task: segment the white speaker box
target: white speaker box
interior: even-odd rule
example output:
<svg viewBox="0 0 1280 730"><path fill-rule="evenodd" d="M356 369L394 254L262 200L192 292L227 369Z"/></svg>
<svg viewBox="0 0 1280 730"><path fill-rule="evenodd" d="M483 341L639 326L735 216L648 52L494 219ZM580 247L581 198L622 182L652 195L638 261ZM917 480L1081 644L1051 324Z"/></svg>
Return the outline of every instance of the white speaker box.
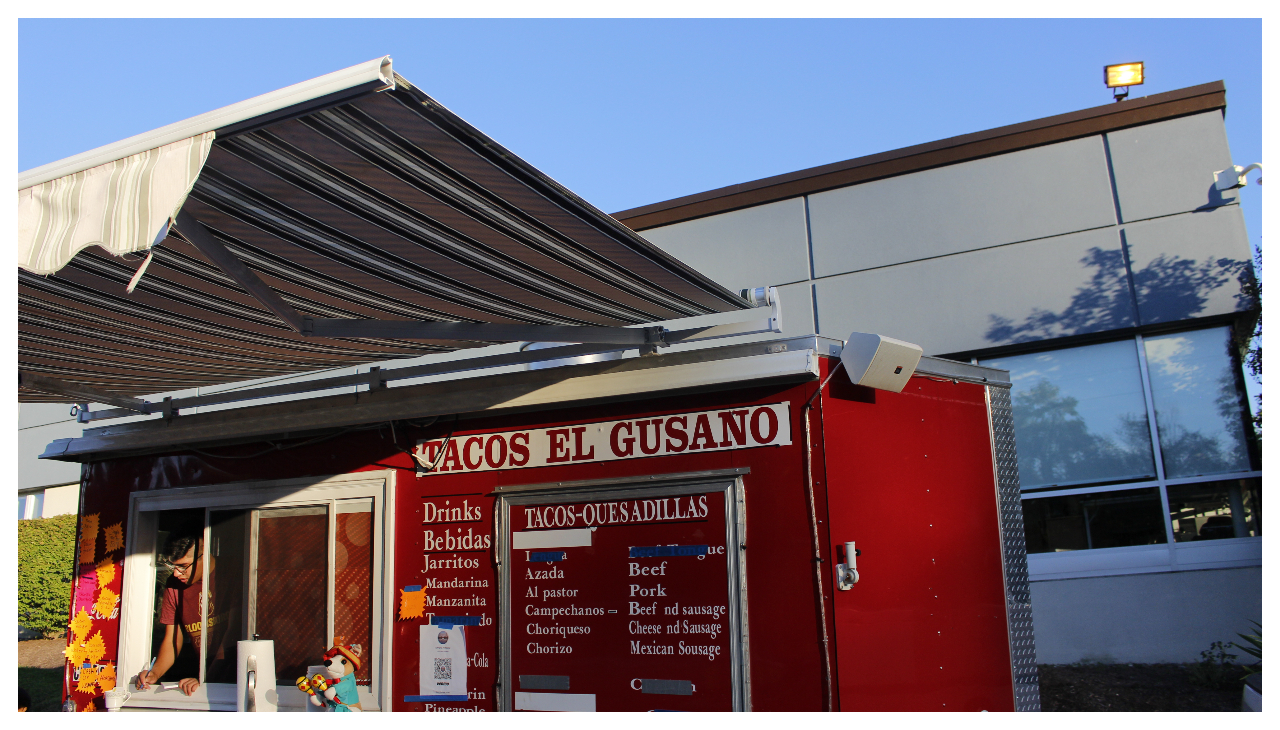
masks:
<svg viewBox="0 0 1280 730"><path fill-rule="evenodd" d="M915 370L923 353L921 346L874 334L854 332L850 334L841 354L841 361L852 383L882 390L901 393Z"/></svg>

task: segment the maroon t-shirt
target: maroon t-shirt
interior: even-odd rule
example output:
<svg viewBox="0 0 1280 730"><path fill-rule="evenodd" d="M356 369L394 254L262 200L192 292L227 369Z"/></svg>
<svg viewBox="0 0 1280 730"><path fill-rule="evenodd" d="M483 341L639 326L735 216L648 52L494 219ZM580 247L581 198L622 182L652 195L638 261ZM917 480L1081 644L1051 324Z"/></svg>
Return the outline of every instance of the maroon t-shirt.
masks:
<svg viewBox="0 0 1280 730"><path fill-rule="evenodd" d="M184 653L189 645L198 655L202 633L201 620L202 581L186 584L176 577L170 577L165 586L160 615L160 623L164 625L177 624L184 633ZM212 596L209 614L209 624L211 632L208 644L215 660L224 658L224 649L223 644L229 616L226 610L219 611L219 606L216 596Z"/></svg>

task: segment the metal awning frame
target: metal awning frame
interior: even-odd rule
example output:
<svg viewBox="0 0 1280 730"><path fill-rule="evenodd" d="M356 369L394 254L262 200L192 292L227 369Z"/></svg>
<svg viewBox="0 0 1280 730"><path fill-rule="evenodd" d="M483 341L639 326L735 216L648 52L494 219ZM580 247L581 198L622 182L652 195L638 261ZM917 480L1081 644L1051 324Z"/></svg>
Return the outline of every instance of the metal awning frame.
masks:
<svg viewBox="0 0 1280 730"><path fill-rule="evenodd" d="M458 421L495 415L637 400L648 398L814 380L818 375L818 359L842 356L842 341L813 334L781 339L768 339L617 361L588 363L558 368L479 376L403 386L393 393L387 388L221 410L165 420L155 419L87 428L82 437L52 441L39 458L77 462L229 446L275 440L274 449L290 448L277 442L317 439L359 429L393 424L407 420L410 428L428 428L441 418L452 416ZM923 356L916 375L1006 389L1010 386L1007 371Z"/></svg>
<svg viewBox="0 0 1280 730"><path fill-rule="evenodd" d="M640 326L625 328L554 327L527 325L511 325L532 330L553 329L579 331L591 329L616 329L644 335L657 331L660 338L652 342L645 338L639 347L632 343L582 343L385 370L376 366L364 373L181 398L168 397L159 403L114 394L45 377L19 372L20 387L74 398L77 405L76 417L79 423L142 415L162 414L166 420L180 415L181 409L240 402L354 386L368 386L371 390L385 388L391 381L441 375L639 349L642 356L656 354L658 347L745 335L781 332L781 309L776 287L770 287L758 308L697 317L703 324L675 329L659 326ZM89 411L89 401L119 406L113 410ZM769 317L761 318L758 309L769 307ZM398 323L368 320L372 326ZM478 327L508 327L504 325L455 325ZM666 323L678 327L683 319ZM363 320L334 320L338 322L359 322ZM404 324L437 324L407 322ZM450 327L456 323L440 323Z"/></svg>

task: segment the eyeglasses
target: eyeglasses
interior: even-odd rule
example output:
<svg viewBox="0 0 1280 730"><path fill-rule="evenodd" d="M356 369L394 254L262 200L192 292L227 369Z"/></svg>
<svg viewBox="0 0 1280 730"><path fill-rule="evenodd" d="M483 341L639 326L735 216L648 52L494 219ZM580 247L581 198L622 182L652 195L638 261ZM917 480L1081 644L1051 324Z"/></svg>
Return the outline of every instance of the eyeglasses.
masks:
<svg viewBox="0 0 1280 730"><path fill-rule="evenodd" d="M194 563L178 564L166 561L165 566L169 568L175 574L182 574L184 575L190 572L194 565Z"/></svg>

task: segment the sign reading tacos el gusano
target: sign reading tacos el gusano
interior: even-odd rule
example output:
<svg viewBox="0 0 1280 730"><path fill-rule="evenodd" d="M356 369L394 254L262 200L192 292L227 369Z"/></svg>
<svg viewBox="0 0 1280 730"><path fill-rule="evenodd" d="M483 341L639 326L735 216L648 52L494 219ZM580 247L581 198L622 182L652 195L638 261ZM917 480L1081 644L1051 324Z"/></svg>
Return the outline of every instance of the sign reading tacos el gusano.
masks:
<svg viewBox="0 0 1280 730"><path fill-rule="evenodd" d="M713 491L581 502L513 503L509 522L511 707L515 710L624 711L675 710L729 711L733 709L732 631L728 571L725 492Z"/></svg>
<svg viewBox="0 0 1280 730"><path fill-rule="evenodd" d="M425 474L463 473L536 467L784 445L791 444L789 402L758 406L686 413L656 417L460 436L418 442L415 452L437 468Z"/></svg>

